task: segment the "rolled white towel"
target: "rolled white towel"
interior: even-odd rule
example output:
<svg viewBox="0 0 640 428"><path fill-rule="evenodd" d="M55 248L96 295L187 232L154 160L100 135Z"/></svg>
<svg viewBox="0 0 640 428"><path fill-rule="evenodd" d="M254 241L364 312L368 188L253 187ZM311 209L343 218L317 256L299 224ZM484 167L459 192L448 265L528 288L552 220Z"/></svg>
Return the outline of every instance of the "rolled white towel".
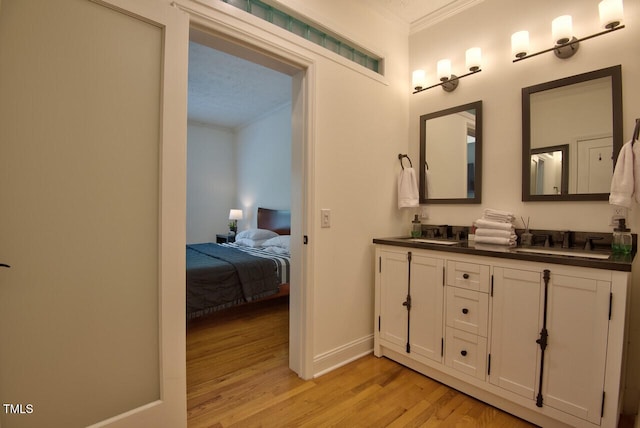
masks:
<svg viewBox="0 0 640 428"><path fill-rule="evenodd" d="M513 227L509 230L495 229L481 228L477 228L474 235L479 236L495 237L506 238L516 240L517 236Z"/></svg>
<svg viewBox="0 0 640 428"><path fill-rule="evenodd" d="M514 227L513 223L501 222L493 221L482 218L475 221L476 228L487 228L491 229L510 230Z"/></svg>
<svg viewBox="0 0 640 428"><path fill-rule="evenodd" d="M476 244L490 244L507 246L512 247L516 246L516 241L509 238L494 237L488 236L476 236L475 241Z"/></svg>
<svg viewBox="0 0 640 428"><path fill-rule="evenodd" d="M503 252L507 252L511 251L511 247L502 245L488 244L479 243L475 243L474 248L478 250L492 251Z"/></svg>

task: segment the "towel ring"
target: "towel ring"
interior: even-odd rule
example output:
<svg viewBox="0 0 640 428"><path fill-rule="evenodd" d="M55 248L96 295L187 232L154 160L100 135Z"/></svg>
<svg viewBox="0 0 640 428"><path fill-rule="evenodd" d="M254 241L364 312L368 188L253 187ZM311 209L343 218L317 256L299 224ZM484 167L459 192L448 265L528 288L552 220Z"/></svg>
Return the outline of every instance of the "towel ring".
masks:
<svg viewBox="0 0 640 428"><path fill-rule="evenodd" d="M408 155L406 154L398 154L398 158L400 162L402 168L404 171L403 158L407 158L410 164L411 169L412 167L412 162Z"/></svg>

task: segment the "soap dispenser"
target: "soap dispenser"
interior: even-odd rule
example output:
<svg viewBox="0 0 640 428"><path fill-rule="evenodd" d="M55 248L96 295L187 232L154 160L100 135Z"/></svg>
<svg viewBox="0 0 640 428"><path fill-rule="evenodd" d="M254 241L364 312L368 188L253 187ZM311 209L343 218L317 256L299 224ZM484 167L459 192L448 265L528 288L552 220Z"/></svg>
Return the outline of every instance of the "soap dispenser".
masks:
<svg viewBox="0 0 640 428"><path fill-rule="evenodd" d="M630 254L632 249L632 236L630 232L630 229L626 227L626 220L622 218L618 220L618 226L614 229L612 241L612 249L613 253L618 254Z"/></svg>
<svg viewBox="0 0 640 428"><path fill-rule="evenodd" d="M412 222L412 227L411 234L412 238L420 238L422 234L422 226L417 214L416 214L413 221Z"/></svg>

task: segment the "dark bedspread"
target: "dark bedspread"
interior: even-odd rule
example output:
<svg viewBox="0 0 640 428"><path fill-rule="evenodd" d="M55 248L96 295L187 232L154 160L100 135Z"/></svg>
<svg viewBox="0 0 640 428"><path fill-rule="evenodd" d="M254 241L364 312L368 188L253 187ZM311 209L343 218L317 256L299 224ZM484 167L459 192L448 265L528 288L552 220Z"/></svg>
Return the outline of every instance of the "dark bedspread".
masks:
<svg viewBox="0 0 640 428"><path fill-rule="evenodd" d="M221 245L210 243L187 245L187 316L190 318L206 314L214 310L277 293L280 282L276 270L276 266L272 260L256 257L239 250Z"/></svg>

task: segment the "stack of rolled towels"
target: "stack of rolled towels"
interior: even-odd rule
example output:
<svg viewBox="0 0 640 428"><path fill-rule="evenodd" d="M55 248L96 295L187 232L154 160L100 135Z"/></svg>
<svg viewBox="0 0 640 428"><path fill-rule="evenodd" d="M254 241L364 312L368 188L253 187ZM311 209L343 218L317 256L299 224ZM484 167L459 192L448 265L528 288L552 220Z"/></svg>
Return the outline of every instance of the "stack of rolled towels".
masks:
<svg viewBox="0 0 640 428"><path fill-rule="evenodd" d="M515 232L515 216L511 213L493 209L485 209L482 218L476 220L475 223L476 228L475 233L475 244L488 244L505 247L513 247L517 245L517 236Z"/></svg>

